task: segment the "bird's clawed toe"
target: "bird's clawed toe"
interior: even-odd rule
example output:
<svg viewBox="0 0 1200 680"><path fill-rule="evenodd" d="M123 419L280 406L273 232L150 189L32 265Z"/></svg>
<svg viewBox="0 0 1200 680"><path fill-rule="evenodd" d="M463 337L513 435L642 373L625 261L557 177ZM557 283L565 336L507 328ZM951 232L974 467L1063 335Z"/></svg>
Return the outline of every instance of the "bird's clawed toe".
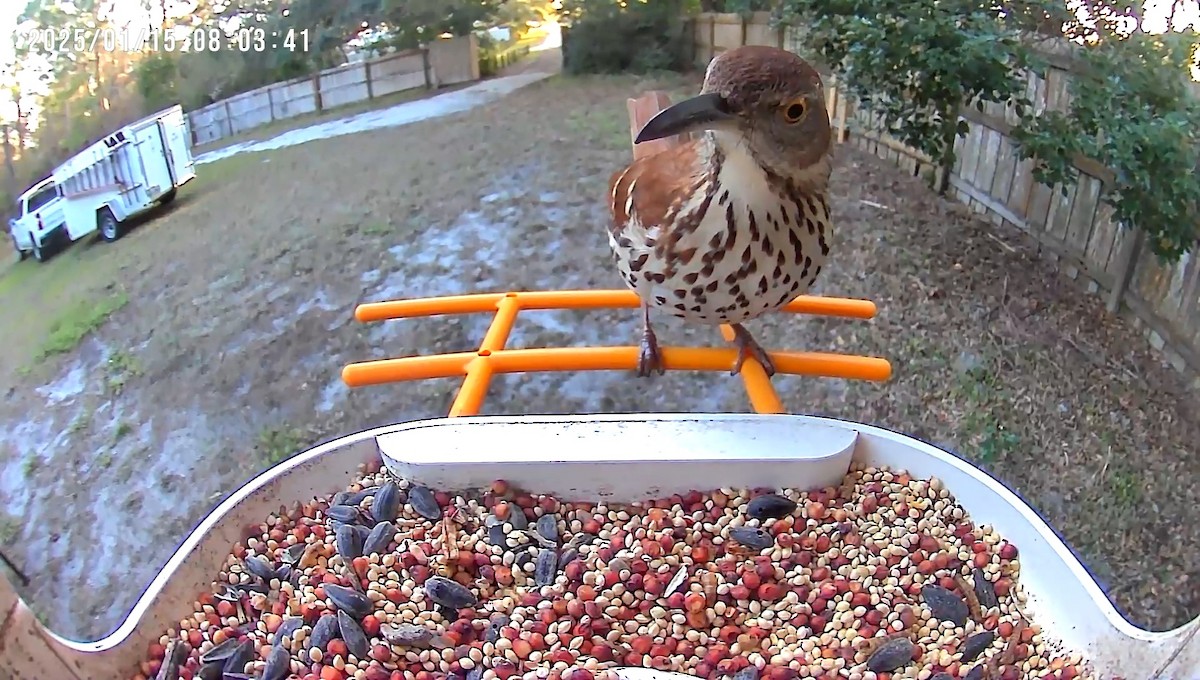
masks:
<svg viewBox="0 0 1200 680"><path fill-rule="evenodd" d="M650 377L656 372L660 375L666 374L655 333L651 329L646 328L641 339L637 370L638 377Z"/></svg>
<svg viewBox="0 0 1200 680"><path fill-rule="evenodd" d="M752 356L763 368L767 376L771 378L775 373L775 368L773 362L767 352L757 342L744 327L739 324L733 324L732 327L735 333L734 342L738 349L738 355L730 375L736 375L740 373L743 364L748 356Z"/></svg>

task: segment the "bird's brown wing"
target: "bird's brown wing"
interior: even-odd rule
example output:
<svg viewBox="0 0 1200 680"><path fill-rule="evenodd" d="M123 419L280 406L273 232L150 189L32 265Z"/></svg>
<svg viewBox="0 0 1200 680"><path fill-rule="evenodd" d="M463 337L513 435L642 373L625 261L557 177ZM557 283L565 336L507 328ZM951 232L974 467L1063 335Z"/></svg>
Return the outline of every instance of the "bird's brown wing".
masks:
<svg viewBox="0 0 1200 680"><path fill-rule="evenodd" d="M668 94L661 91L650 91L627 101L634 161L624 169L613 174L608 183L613 234L618 236L629 224L631 213L637 217L637 221L642 229L661 224L672 207L683 202L686 189L694 185L699 173L697 147L691 135L678 135L639 144L632 143L645 123L671 104Z"/></svg>

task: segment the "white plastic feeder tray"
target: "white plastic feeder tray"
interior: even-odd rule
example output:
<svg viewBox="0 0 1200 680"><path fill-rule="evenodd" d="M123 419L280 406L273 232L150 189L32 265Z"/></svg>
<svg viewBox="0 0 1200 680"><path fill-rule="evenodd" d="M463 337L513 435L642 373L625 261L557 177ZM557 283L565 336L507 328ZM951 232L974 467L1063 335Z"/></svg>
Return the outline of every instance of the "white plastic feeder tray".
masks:
<svg viewBox="0 0 1200 680"><path fill-rule="evenodd" d="M136 673L150 642L191 612L196 595L207 589L245 528L286 506L340 490L356 473L358 465L381 456L393 473L433 487L479 487L501 477L527 489L556 494L565 500L598 498L628 501L690 490L723 487L768 487L817 488L838 483L852 461L907 470L916 477L939 477L977 524L990 524L1021 550L1021 580L1029 597L1027 613L1044 628L1047 639L1084 655L1101 677L1128 680L1200 680L1200 618L1172 631L1155 633L1133 626L1118 613L1083 566L1044 521L1011 491L960 458L910 437L879 428L833 419L784 415L682 415L640 414L608 416L465 417L412 422L361 432L315 447L257 476L214 509L183 542L113 634L92 643L67 640L42 627L6 581L0 594L0 670L5 678L49 680L124 679ZM678 674L626 667L620 673L629 680L649 680Z"/></svg>

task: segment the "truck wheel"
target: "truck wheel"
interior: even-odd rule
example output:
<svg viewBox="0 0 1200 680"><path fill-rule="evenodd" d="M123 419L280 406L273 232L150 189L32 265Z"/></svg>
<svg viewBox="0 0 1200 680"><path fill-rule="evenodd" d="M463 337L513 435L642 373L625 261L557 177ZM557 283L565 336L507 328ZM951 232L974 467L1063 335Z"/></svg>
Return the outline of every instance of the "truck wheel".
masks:
<svg viewBox="0 0 1200 680"><path fill-rule="evenodd" d="M168 205L174 201L176 197L177 193L177 189L173 188L165 193L158 199L159 205L164 206Z"/></svg>
<svg viewBox="0 0 1200 680"><path fill-rule="evenodd" d="M105 207L97 211L97 225L102 237L105 242L112 242L120 238L122 234L121 224L117 220L109 208Z"/></svg>
<svg viewBox="0 0 1200 680"><path fill-rule="evenodd" d="M33 250L32 250L34 259L39 262L46 262L51 257L51 253L43 245L37 237L32 238L33 244Z"/></svg>
<svg viewBox="0 0 1200 680"><path fill-rule="evenodd" d="M25 251L21 250L16 240L15 236L10 236L12 241L13 248L17 255L18 262L26 260L29 254Z"/></svg>

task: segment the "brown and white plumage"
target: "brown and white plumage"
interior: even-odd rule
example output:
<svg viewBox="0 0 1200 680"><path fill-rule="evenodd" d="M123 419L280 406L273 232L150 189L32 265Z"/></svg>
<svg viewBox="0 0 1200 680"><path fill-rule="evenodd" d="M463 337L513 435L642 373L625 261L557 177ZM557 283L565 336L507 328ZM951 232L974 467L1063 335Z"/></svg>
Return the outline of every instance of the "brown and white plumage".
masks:
<svg viewBox="0 0 1200 680"><path fill-rule="evenodd" d="M620 274L643 302L645 325L639 374L662 371L657 342L649 322L649 308L659 308L690 322L733 325L740 353L733 372L739 371L746 354L753 354L771 374L774 370L766 354L740 324L782 307L811 287L829 255L830 223L826 189L831 170L832 139L819 76L802 58L775 48L748 46L721 53L710 63L700 95L664 110L644 126L638 140L658 139L683 132L699 132L693 139L638 159L612 177L609 185L612 220L609 239Z"/></svg>

